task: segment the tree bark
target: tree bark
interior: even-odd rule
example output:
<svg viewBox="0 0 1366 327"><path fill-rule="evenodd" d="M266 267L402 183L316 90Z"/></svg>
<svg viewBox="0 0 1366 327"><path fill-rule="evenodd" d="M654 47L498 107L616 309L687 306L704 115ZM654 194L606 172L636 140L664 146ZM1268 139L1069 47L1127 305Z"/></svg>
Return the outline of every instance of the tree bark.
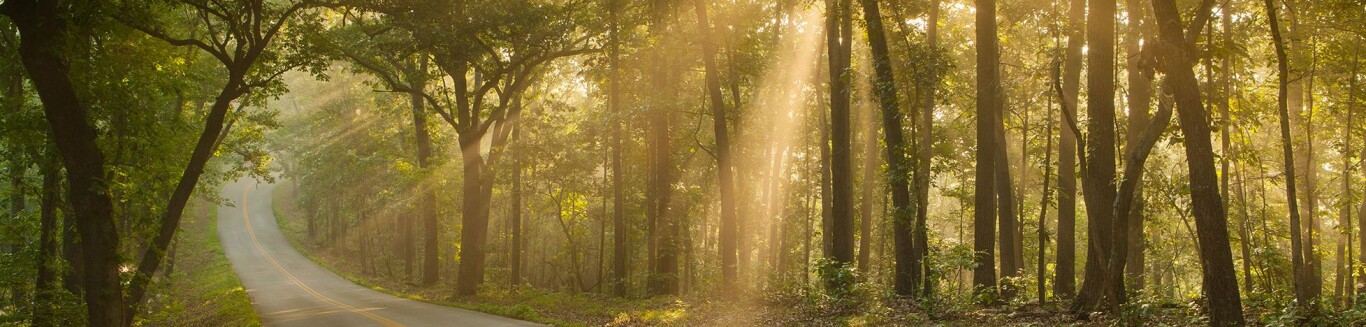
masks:
<svg viewBox="0 0 1366 327"><path fill-rule="evenodd" d="M1046 257L1048 237L1047 224L1047 216L1051 194L1050 183L1052 168L1053 136L1054 123L1051 103L1045 116L1046 124L1044 135L1046 142L1044 165L1044 172L1042 177L1043 187L1040 203L1040 209L1037 222L1038 248L1038 255L1036 259L1037 266L1036 270L1037 294L1039 303L1047 303L1046 295L1047 291L1046 284L1047 279L1046 270L1047 263Z"/></svg>
<svg viewBox="0 0 1366 327"><path fill-rule="evenodd" d="M1351 226L1351 178L1350 155L1343 155L1342 187L1342 194L1340 198L1341 212L1338 223L1341 228L1342 237L1338 238L1336 263L1337 261L1335 296L1339 300L1341 305L1348 304L1353 290L1350 263L1351 257L1350 250ZM1349 108L1343 130L1344 138L1342 154L1350 154L1352 132L1348 126L1353 126L1354 117L1353 113Z"/></svg>
<svg viewBox="0 0 1366 327"><path fill-rule="evenodd" d="M482 136L477 133L467 131L458 133L463 168L462 203L462 218L460 255L460 262L455 291L456 295L466 296L476 294L479 286L483 281L489 213L489 196L491 192L492 177L480 152Z"/></svg>
<svg viewBox="0 0 1366 327"><path fill-rule="evenodd" d="M512 238L510 262L510 284L514 289L522 283L523 279L522 275L523 233L523 220L522 213L523 209L522 162L522 153L513 153L511 185L512 190L511 193L512 201L509 227L511 231Z"/></svg>
<svg viewBox="0 0 1366 327"><path fill-rule="evenodd" d="M831 251L825 255L836 264L844 266L855 263L853 239L854 230L853 221L853 180L851 140L852 136L850 108L851 90L849 72L851 54L850 47L852 39L851 6L850 0L827 0L827 37L831 78L830 88L831 170L831 221L827 226L826 235L831 241ZM848 287L848 281L827 276L827 286L832 289L842 290Z"/></svg>
<svg viewBox="0 0 1366 327"><path fill-rule="evenodd" d="M1264 0L1277 60L1278 74L1278 112L1280 116L1281 143L1284 160L1284 168L1286 180L1286 196L1289 209L1294 288L1296 299L1300 305L1309 305L1312 298L1306 278L1307 274L1301 237L1301 220L1297 198L1296 180L1295 176L1296 169L1295 156L1292 146L1289 114L1287 101L1289 82L1289 70L1285 47L1277 16L1279 6L1272 0Z"/></svg>
<svg viewBox="0 0 1366 327"><path fill-rule="evenodd" d="M1153 12L1160 31L1158 64L1166 75L1166 82L1174 97L1184 138L1190 178L1191 198L1197 229L1202 270L1202 286L1205 298L1209 299L1210 324L1214 326L1239 326L1243 324L1242 309L1228 237L1227 217L1217 186L1217 174L1214 162L1208 114L1202 104L1200 90L1193 71L1195 62L1194 37L1208 20L1213 0L1202 1L1188 31L1184 31L1179 11L1174 0L1152 0Z"/></svg>
<svg viewBox="0 0 1366 327"><path fill-rule="evenodd" d="M627 294L627 281L629 277L628 260L628 245L626 220L625 215L625 198L623 180L623 161L622 157L623 147L622 137L623 131L620 103L620 37L621 29L618 16L619 4L617 0L611 0L609 14L610 27L609 62L611 69L609 80L609 111L613 114L612 127L612 157L611 162L613 197L613 218L614 224L613 237L614 247L613 270L614 274L612 284L615 295L622 297Z"/></svg>
<svg viewBox="0 0 1366 327"><path fill-rule="evenodd" d="M1127 58L1128 80L1128 106L1129 111L1127 143L1130 148L1140 141L1141 133L1147 128L1150 119L1152 71L1148 64L1143 63L1143 57L1140 40L1149 28L1149 16L1141 0L1126 0L1129 20L1124 44ZM1127 217L1128 222L1126 276L1129 288L1140 293L1145 287L1145 270L1144 212L1143 184L1139 181L1133 193L1134 203Z"/></svg>
<svg viewBox="0 0 1366 327"><path fill-rule="evenodd" d="M861 0L864 16L867 21L866 31L872 57L875 74L874 88L881 108L886 155L888 159L887 186L891 192L892 209L893 241L895 250L894 291L901 296L915 296L922 275L920 271L922 256L917 255L913 240L915 227L911 215L916 209L911 197L911 189L907 178L910 173L910 162L906 155L906 147L901 125L903 119L895 87L895 80L880 11L876 0ZM873 142L870 137L868 142Z"/></svg>
<svg viewBox="0 0 1366 327"><path fill-rule="evenodd" d="M998 103L996 115L993 122L995 134L997 156L995 179L996 177L996 199L999 229L999 246L997 254L999 260L1000 278L1016 277L1021 269L1017 256L1017 248L1019 240L1015 232L1020 221L1017 215L1014 194L1014 182L1011 175L1005 130L1004 117L1006 113L1003 106ZM1000 289L1002 296L1006 298L1014 297L1014 285L1006 284ZM999 92L996 99L1004 99L1004 95Z"/></svg>
<svg viewBox="0 0 1366 327"><path fill-rule="evenodd" d="M113 218L113 203L104 184L105 157L97 143L98 132L89 119L87 106L80 102L69 75L69 66L61 56L64 47L63 43L70 38L71 23L67 18L69 8L55 1L18 0L5 2L0 8L0 12L9 17L20 32L21 43L19 49L21 60L41 100L52 138L62 158L68 181L67 197L72 205L82 267L79 272L87 310L87 324L94 326L127 326L125 300L118 270L120 261L118 253L119 241Z"/></svg>
<svg viewBox="0 0 1366 327"><path fill-rule="evenodd" d="M975 12L977 53L976 121L977 125L976 137L977 141L975 170L974 251L974 261L977 265L973 273L974 292L996 293L995 247L996 215L996 196L997 190L996 179L998 155L995 129L1000 125L995 118L1000 109L999 51L996 16L996 0L977 0Z"/></svg>
<svg viewBox="0 0 1366 327"><path fill-rule="evenodd" d="M653 263L651 267L651 275L647 284L649 294L677 294L679 290L678 277L678 245L675 238L676 224L670 210L673 172L669 134L670 124L670 113L666 105L651 111L647 137L650 149L650 189L649 210L653 227ZM666 54L661 51L654 51L655 60L650 84L657 90L663 90L656 100L662 104L674 91L674 82L669 79L670 63ZM656 0L652 5L652 22L651 31L658 35L665 35L669 29L670 9L665 1Z"/></svg>
<svg viewBox="0 0 1366 327"><path fill-rule="evenodd" d="M937 80L932 84L921 85L921 104L919 125L916 129L920 138L918 152L914 159L916 163L916 172L914 176L916 206L916 216L914 226L912 261L921 263L912 269L922 278L923 282L917 284L925 296L930 296L934 289L928 276L929 268L924 259L928 254L928 205L930 181L932 174L931 166L933 162L935 95L938 84ZM940 0L931 0L927 29L927 45L932 49L937 49L938 34L937 23L939 19Z"/></svg>
<svg viewBox="0 0 1366 327"><path fill-rule="evenodd" d="M438 266L439 267L437 215L435 206L436 198L436 189L431 183L424 179L417 187L421 193L418 205L419 214L422 221L425 234L424 241L424 255L422 271L422 285L433 285L439 278ZM413 89L418 90L410 93L410 102L412 110L415 137L417 161L419 168L425 171L430 167L432 154L430 133L427 127L427 115L424 98L421 90L425 89L426 77L412 78L411 84ZM425 73L427 69L427 61L425 57L419 59L418 67L421 72ZM410 254L415 248L416 244L406 243L405 248Z"/></svg>
<svg viewBox="0 0 1366 327"><path fill-rule="evenodd" d="M702 51L702 59L705 71L705 85L710 102L713 124L719 181L719 193L721 205L718 236L718 248L724 287L734 287L737 282L737 231L735 205L733 163L731 157L727 123L727 115L722 92L718 68L715 57L716 48L711 41L714 33L707 16L706 1L694 0L694 6L698 21L698 30Z"/></svg>
<svg viewBox="0 0 1366 327"><path fill-rule="evenodd" d="M1112 206L1116 201L1116 173L1115 128L1114 37L1116 1L1090 0L1087 15L1087 40L1088 44L1087 63L1089 70L1087 77L1087 107L1088 115L1084 186L1083 194L1087 206L1088 228L1088 251L1082 288L1073 306L1074 311L1081 314L1098 309L1114 313L1126 299L1123 270L1125 263L1125 253L1127 229L1127 216L1116 216Z"/></svg>
<svg viewBox="0 0 1366 327"><path fill-rule="evenodd" d="M1076 182L1077 136L1071 128L1060 128L1059 134L1058 179L1058 234L1055 270L1054 295L1060 298L1071 298L1075 292L1075 252ZM1061 105L1072 110L1062 110L1063 122L1076 121L1075 112L1078 102L1080 87L1079 81L1083 65L1082 50L1085 44L1085 20L1086 0L1072 0L1068 15L1069 27L1067 46L1063 66L1061 87L1063 95Z"/></svg>

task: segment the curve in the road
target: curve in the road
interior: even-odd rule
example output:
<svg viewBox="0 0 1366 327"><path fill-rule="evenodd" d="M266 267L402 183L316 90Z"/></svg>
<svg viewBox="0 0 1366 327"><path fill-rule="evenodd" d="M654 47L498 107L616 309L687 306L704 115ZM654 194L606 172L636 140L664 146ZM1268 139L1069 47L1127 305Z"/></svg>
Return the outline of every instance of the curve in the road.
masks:
<svg viewBox="0 0 1366 327"><path fill-rule="evenodd" d="M225 253L242 282L264 324L268 326L479 326L535 326L531 323L494 315L400 298L357 285L334 274L309 260L294 249L279 230L271 205L271 195L275 185L260 183L248 177L223 187L224 198L236 198L237 208L225 203L219 208L218 227Z"/></svg>

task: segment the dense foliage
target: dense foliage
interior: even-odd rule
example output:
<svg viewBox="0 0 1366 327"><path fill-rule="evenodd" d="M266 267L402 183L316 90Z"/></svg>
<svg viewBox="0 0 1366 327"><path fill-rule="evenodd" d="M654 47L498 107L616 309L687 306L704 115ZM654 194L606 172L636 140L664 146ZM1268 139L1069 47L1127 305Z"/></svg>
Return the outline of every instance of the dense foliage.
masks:
<svg viewBox="0 0 1366 327"><path fill-rule="evenodd" d="M974 0L858 1L664 0L200 0L100 1L0 0L0 144L3 206L0 245L0 325L128 325L171 320L147 299L172 286L168 257L189 202L218 201L220 184L248 176L291 184L306 246L357 259L342 269L423 294L439 293L457 299L527 290L572 296L590 293L651 303L667 298L810 304L835 316L920 314L939 320L981 308L1044 309L1054 316L1131 323L1180 307L1176 324L1263 324L1360 325L1366 317L1360 286L1366 273L1366 117L1360 66L1366 7L1353 0Z"/></svg>

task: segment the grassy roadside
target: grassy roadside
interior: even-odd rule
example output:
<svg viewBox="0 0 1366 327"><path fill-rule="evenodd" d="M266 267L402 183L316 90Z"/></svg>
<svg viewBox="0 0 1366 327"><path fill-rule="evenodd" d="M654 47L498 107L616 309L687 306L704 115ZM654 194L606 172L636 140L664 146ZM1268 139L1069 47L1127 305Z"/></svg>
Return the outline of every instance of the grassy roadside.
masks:
<svg viewBox="0 0 1366 327"><path fill-rule="evenodd" d="M183 218L181 232L175 246L173 261L170 265L171 277L168 283L162 283L152 295L148 307L150 311L141 324L151 326L261 326L259 318L251 306L250 300L224 253L217 229L217 205L206 201L193 201L190 213Z"/></svg>
<svg viewBox="0 0 1366 327"><path fill-rule="evenodd" d="M500 305L476 302L457 302L436 300L418 295L399 291L394 288L387 288L374 282L371 278L364 278L352 273L360 269L347 266L344 261L327 249L304 241L306 237L305 222L293 218L301 215L293 205L293 183L280 182L272 195L272 210L283 233L292 246L307 258L334 273L354 283L388 294L409 299L481 312L558 326L583 326L584 324L541 315L538 311L524 305Z"/></svg>
<svg viewBox="0 0 1366 327"><path fill-rule="evenodd" d="M1002 308L938 308L932 319L924 306L900 301L889 301L870 294L864 302L850 303L832 301L813 290L753 294L742 299L718 300L722 295L697 294L681 297L623 298L593 293L568 293L529 288L512 291L504 287L486 287L475 297L450 297L454 286L445 282L425 288L392 276L366 273L355 258L356 249L342 250L318 245L306 240L306 221L294 218L303 216L294 205L292 183L283 182L274 190L272 207L284 234L291 244L310 260L359 285L404 298L477 311L559 326L1107 326L1109 321L1075 322L1055 304L1048 308L1036 306L1010 311Z"/></svg>
<svg viewBox="0 0 1366 327"><path fill-rule="evenodd" d="M357 284L398 297L558 326L641 325L692 325L696 322L686 319L695 307L694 302L667 298L639 299L627 299L588 293L570 294L531 289L523 289L513 292L502 289L486 289L477 297L448 297L454 286L443 282L429 287L422 287L411 283L397 282L383 276L366 275L355 260L346 260L346 254L306 241L306 223L294 218L302 215L293 204L293 183L280 182L272 196L272 208L283 233L291 244L306 257L333 272Z"/></svg>

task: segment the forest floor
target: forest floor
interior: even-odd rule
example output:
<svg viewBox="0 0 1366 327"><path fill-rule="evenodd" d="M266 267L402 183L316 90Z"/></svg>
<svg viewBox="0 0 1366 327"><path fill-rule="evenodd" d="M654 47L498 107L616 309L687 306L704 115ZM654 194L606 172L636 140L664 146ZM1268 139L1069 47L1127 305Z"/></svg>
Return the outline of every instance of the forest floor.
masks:
<svg viewBox="0 0 1366 327"><path fill-rule="evenodd" d="M164 272L169 272L169 282L159 284L150 296L142 324L146 326L261 326L260 321L252 307L250 300L224 253L218 236L216 204L196 199L182 221L181 230L172 250L173 255Z"/></svg>
<svg viewBox="0 0 1366 327"><path fill-rule="evenodd" d="M623 298L590 292L570 293L528 288L512 290L501 287L487 287L477 297L451 297L453 285L443 282L425 288L413 282L364 269L355 249L344 252L307 242L305 222L292 217L302 217L293 204L293 183L280 183L274 195L275 211L285 235L301 253L341 276L358 284L401 297L560 326L923 326L1112 326L1116 325L1193 326L1206 324L1183 305L1141 305L1131 310L1133 317L1095 317L1086 321L1076 320L1062 304L1052 303L1042 306L1035 303L1006 305L990 308L950 304L964 301L958 299L926 304L887 300L874 296L863 296L867 301L836 303L812 291L787 294L758 294L740 299L718 300L722 296L694 295L671 298Z"/></svg>

